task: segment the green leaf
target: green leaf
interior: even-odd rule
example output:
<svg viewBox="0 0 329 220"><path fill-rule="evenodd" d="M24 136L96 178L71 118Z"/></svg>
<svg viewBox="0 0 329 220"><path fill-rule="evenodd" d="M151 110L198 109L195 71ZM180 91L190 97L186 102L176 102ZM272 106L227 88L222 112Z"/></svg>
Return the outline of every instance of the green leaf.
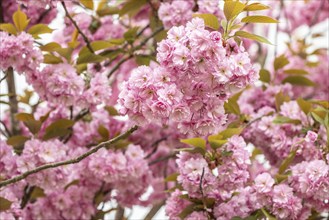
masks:
<svg viewBox="0 0 329 220"><path fill-rule="evenodd" d="M149 62L153 59L149 56L143 55L136 55L135 58L135 60L138 65L145 65L147 66L151 63Z"/></svg>
<svg viewBox="0 0 329 220"><path fill-rule="evenodd" d="M96 55L89 51L90 50L86 48L88 47L83 47L85 48L82 48L79 54L79 56L77 60L77 64L92 63L97 63L102 61L107 58L104 57L99 55Z"/></svg>
<svg viewBox="0 0 329 220"><path fill-rule="evenodd" d="M228 142L226 141L228 140L220 140L213 139L209 140L209 143L212 149L217 149L221 147Z"/></svg>
<svg viewBox="0 0 329 220"><path fill-rule="evenodd" d="M38 133L41 127L42 123L40 121L36 120L32 114L24 113L17 113L15 117L16 119L23 122L26 127L28 127L29 131L33 134L34 134Z"/></svg>
<svg viewBox="0 0 329 220"><path fill-rule="evenodd" d="M243 130L243 128L228 128L218 134L217 136L220 136L221 138L226 139L230 138L235 135L240 135Z"/></svg>
<svg viewBox="0 0 329 220"><path fill-rule="evenodd" d="M106 0L104 4L100 3L99 4L98 9L97 7L96 13L101 17L108 15L111 15L118 14L120 10L118 7L111 7L106 4L107 1Z"/></svg>
<svg viewBox="0 0 329 220"><path fill-rule="evenodd" d="M50 42L52 43L49 43L45 45L38 47L43 51L52 52L59 48L61 48L61 45L55 42Z"/></svg>
<svg viewBox="0 0 329 220"><path fill-rule="evenodd" d="M133 27L129 29L124 33L124 38L127 42L131 43L134 42L135 38L136 38L137 32L139 28L140 27Z"/></svg>
<svg viewBox="0 0 329 220"><path fill-rule="evenodd" d="M253 34L243 31L237 31L234 36L250 39L255 40L262 43L271 44L272 46L272 43L265 38L261 36Z"/></svg>
<svg viewBox="0 0 329 220"><path fill-rule="evenodd" d="M244 11L252 11L265 10L270 8L269 6L261 4L262 3L252 3L252 4L245 6Z"/></svg>
<svg viewBox="0 0 329 220"><path fill-rule="evenodd" d="M294 159L296 155L297 150L292 150L294 151L291 151L287 157L288 158L285 158L281 165L280 165L278 173L280 174L284 174L284 173Z"/></svg>
<svg viewBox="0 0 329 220"><path fill-rule="evenodd" d="M205 24L205 26L206 26L215 30L219 30L220 25L218 19L215 15L211 14L193 14L193 17L198 17L203 19Z"/></svg>
<svg viewBox="0 0 329 220"><path fill-rule="evenodd" d="M107 106L106 105L105 110L110 114L108 115L115 116L119 115L119 113L116 109L115 107L111 106Z"/></svg>
<svg viewBox="0 0 329 220"><path fill-rule="evenodd" d="M17 33L16 29L14 25L10 23L2 23L4 24L0 24L0 30L6 31L7 32L13 35L17 35Z"/></svg>
<svg viewBox="0 0 329 220"><path fill-rule="evenodd" d="M54 55L50 54L46 54L44 55L44 59L43 63L48 64L58 64L63 62L64 61L60 58Z"/></svg>
<svg viewBox="0 0 329 220"><path fill-rule="evenodd" d="M282 116L277 116L273 121L274 124L285 124L287 123L292 124L296 124L296 125L301 123L301 121L296 119L292 119L288 117Z"/></svg>
<svg viewBox="0 0 329 220"><path fill-rule="evenodd" d="M230 99L228 99L228 101L224 103L225 112L227 113L231 113L236 115L240 115L241 112L240 111L239 104L238 106L237 101Z"/></svg>
<svg viewBox="0 0 329 220"><path fill-rule="evenodd" d="M180 142L183 143L188 144L195 147L199 147L203 149L207 148L206 147L206 140L205 140L202 138L191 138L189 139L181 139Z"/></svg>
<svg viewBox="0 0 329 220"><path fill-rule="evenodd" d="M44 197L46 196L43 189L39 187L35 186L34 187L30 197L31 200L36 200L38 198Z"/></svg>
<svg viewBox="0 0 329 220"><path fill-rule="evenodd" d="M180 213L178 216L180 219L184 219L194 211L195 204L191 204L189 205L181 212Z"/></svg>
<svg viewBox="0 0 329 220"><path fill-rule="evenodd" d="M287 58L283 55L280 56L275 58L274 63L274 67L275 71L276 71L282 68L288 64L289 64L289 62Z"/></svg>
<svg viewBox="0 0 329 220"><path fill-rule="evenodd" d="M12 202L2 197L0 197L0 211L3 212L1 211L5 211L9 209L10 209Z"/></svg>
<svg viewBox="0 0 329 220"><path fill-rule="evenodd" d="M119 12L119 16L124 16L122 15L129 14L131 16L138 12L141 7L147 3L147 0L128 0L126 3Z"/></svg>
<svg viewBox="0 0 329 220"><path fill-rule="evenodd" d="M323 107L328 109L329 107L329 101L323 100L311 100L310 102L314 104L319 105Z"/></svg>
<svg viewBox="0 0 329 220"><path fill-rule="evenodd" d="M13 146L15 150L19 150L18 151L22 150L26 141L30 139L30 138L25 136L17 135L18 136L13 136L7 139L7 144Z"/></svg>
<svg viewBox="0 0 329 220"><path fill-rule="evenodd" d="M276 181L279 183L280 183L288 179L289 175L280 174L276 174L275 177Z"/></svg>
<svg viewBox="0 0 329 220"><path fill-rule="evenodd" d="M165 178L165 182L173 182L177 181L177 177L179 176L179 173L174 173L169 175Z"/></svg>
<svg viewBox="0 0 329 220"><path fill-rule="evenodd" d="M101 41L97 41L91 42L91 46L94 51L96 51L110 48L111 47L115 46L114 44L109 42L110 41L99 40Z"/></svg>
<svg viewBox="0 0 329 220"><path fill-rule="evenodd" d="M22 103L28 104L29 105L31 97L33 96L34 92L30 90L26 89L24 91L24 95L21 95L18 97L18 101Z"/></svg>
<svg viewBox="0 0 329 220"><path fill-rule="evenodd" d="M56 48L53 50L59 54L59 55L63 57L69 62L70 62L72 53L74 49L70 47L66 48L63 48L59 47L61 48Z"/></svg>
<svg viewBox="0 0 329 220"><path fill-rule="evenodd" d="M305 75L309 74L308 72L302 69L288 69L283 71L285 72L283 73L290 74Z"/></svg>
<svg viewBox="0 0 329 220"><path fill-rule="evenodd" d="M97 130L100 135L102 138L102 140L109 140L109 135L110 137L108 129L106 128L102 125L101 124L98 128L98 130Z"/></svg>
<svg viewBox="0 0 329 220"><path fill-rule="evenodd" d="M18 8L18 10L14 13L12 18L14 23L17 30L17 31L21 32L24 31L27 26L29 22L29 20L27 18L26 14L20 10L20 8Z"/></svg>
<svg viewBox="0 0 329 220"><path fill-rule="evenodd" d="M91 10L93 10L94 6L94 4L93 0L80 0L80 3L86 7L87 8Z"/></svg>
<svg viewBox="0 0 329 220"><path fill-rule="evenodd" d="M224 6L224 13L227 20L228 21L232 20L233 19L241 13L244 9L246 5L242 3L239 1L225 1Z"/></svg>
<svg viewBox="0 0 329 220"><path fill-rule="evenodd" d="M254 15L252 16L247 16L243 18L242 18L241 22L248 23L278 23L278 21L277 20L267 16Z"/></svg>
<svg viewBox="0 0 329 220"><path fill-rule="evenodd" d="M261 81L266 83L270 83L271 79L271 75L269 71L265 69L261 69L259 73L260 77L260 79Z"/></svg>
<svg viewBox="0 0 329 220"><path fill-rule="evenodd" d="M286 102L290 101L290 97L286 95L283 94L281 90L280 92L275 95L275 104L277 111L280 111L280 106L285 102Z"/></svg>
<svg viewBox="0 0 329 220"><path fill-rule="evenodd" d="M125 43L125 39L123 38L113 38L115 39L111 39L107 41L109 42L116 45L123 45L121 44Z"/></svg>
<svg viewBox="0 0 329 220"><path fill-rule="evenodd" d="M297 76L289 76L285 78L282 82L283 84L285 83L289 83L293 85L306 86L315 86L315 83L309 79L303 76L295 75Z"/></svg>
<svg viewBox="0 0 329 220"><path fill-rule="evenodd" d="M45 129L45 133L43 137L43 140L48 140L53 138L60 137L67 135L71 132L71 129L75 122L71 120L67 119L60 119L52 123Z"/></svg>
<svg viewBox="0 0 329 220"><path fill-rule="evenodd" d="M53 32L53 29L49 28L47 25L43 24L37 24L29 28L28 33L31 34L34 38L38 39L40 34L51 33Z"/></svg>
<svg viewBox="0 0 329 220"><path fill-rule="evenodd" d="M312 104L310 102L303 100L305 99L299 98L298 97L297 102L302 111L307 115L310 111L312 108Z"/></svg>
<svg viewBox="0 0 329 220"><path fill-rule="evenodd" d="M271 215L263 208L261 208L262 213L263 213L267 220L276 220L276 218Z"/></svg>
<svg viewBox="0 0 329 220"><path fill-rule="evenodd" d="M80 180L76 179L77 180L74 180L68 184L64 187L64 191L66 191L70 186L77 185L80 183Z"/></svg>

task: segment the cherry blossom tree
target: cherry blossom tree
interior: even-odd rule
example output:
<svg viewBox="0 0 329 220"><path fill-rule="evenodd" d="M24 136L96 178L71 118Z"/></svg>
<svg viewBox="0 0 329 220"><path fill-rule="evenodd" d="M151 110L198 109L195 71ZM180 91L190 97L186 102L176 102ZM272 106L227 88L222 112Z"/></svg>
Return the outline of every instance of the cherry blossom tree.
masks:
<svg viewBox="0 0 329 220"><path fill-rule="evenodd" d="M106 219L111 215L116 220L131 219L127 210L137 206L149 207L148 214L137 218L151 220L163 206L168 219L198 220L220 219L327 219L329 210L329 94L328 34L329 0L290 1L286 0L257 1L239 0L50 0L5 0L1 2L0 21L1 116L0 125L0 218L5 220ZM20 93L18 75L24 78L28 86Z"/></svg>

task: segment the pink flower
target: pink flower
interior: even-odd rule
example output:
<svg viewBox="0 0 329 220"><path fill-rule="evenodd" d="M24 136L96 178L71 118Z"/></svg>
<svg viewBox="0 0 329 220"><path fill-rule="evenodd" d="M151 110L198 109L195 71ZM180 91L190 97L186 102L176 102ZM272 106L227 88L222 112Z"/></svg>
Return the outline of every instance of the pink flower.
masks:
<svg viewBox="0 0 329 220"><path fill-rule="evenodd" d="M318 136L317 133L316 133L312 131L308 131L306 136L305 139L306 142L311 143L315 142Z"/></svg>
<svg viewBox="0 0 329 220"><path fill-rule="evenodd" d="M272 186L273 186L275 182L271 175L268 173L261 173L263 174L259 174L255 179L255 183L254 187L257 192L260 193L268 193L272 191Z"/></svg>

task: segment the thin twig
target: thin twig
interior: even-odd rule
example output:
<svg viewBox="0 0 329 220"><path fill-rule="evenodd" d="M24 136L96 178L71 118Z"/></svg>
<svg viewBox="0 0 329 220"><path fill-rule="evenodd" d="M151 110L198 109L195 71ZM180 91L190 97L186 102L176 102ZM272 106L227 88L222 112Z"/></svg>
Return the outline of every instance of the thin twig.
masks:
<svg viewBox="0 0 329 220"><path fill-rule="evenodd" d="M157 140L153 143L151 145L149 148L154 147L154 148L149 154L144 157L144 159L148 159L150 157L157 151L158 145L159 143L167 139L167 137L163 137L163 138Z"/></svg>
<svg viewBox="0 0 329 220"><path fill-rule="evenodd" d="M0 188L5 186L19 181L35 173L39 172L43 170L54 168L61 166L77 163L91 155L95 153L100 149L107 146L111 145L117 142L122 139L126 138L135 131L139 127L135 126L134 126L124 133L110 140L101 143L85 153L75 158L69 160L53 163L46 164L21 174L10 179L5 180L0 182Z"/></svg>
<svg viewBox="0 0 329 220"><path fill-rule="evenodd" d="M91 53L94 53L94 51L91 46L89 39L87 37L81 30L77 24L74 20L70 15L67 9L64 1L61 1L61 3L65 11L66 16L68 17L79 33L82 37Z"/></svg>
<svg viewBox="0 0 329 220"><path fill-rule="evenodd" d="M133 55L129 55L128 57L123 58L119 61L118 62L108 74L107 77L110 78L115 71L119 69L122 64L127 61L133 57Z"/></svg>
<svg viewBox="0 0 329 220"><path fill-rule="evenodd" d="M163 30L165 29L162 27L161 27L156 30L149 36L143 40L140 44L133 48L133 51L139 50L140 49L151 39ZM110 78L116 70L118 70L123 63L132 58L133 58L133 54L132 54L127 57L121 59L113 68L107 75L108 78Z"/></svg>
<svg viewBox="0 0 329 220"><path fill-rule="evenodd" d="M3 121L0 121L0 124L3 125L3 126L5 130L8 135L8 136L12 136L11 132L10 131L6 125Z"/></svg>
<svg viewBox="0 0 329 220"><path fill-rule="evenodd" d="M4 77L0 79L0 84L5 78L6 80L7 74L7 72L5 72L4 75Z"/></svg>
<svg viewBox="0 0 329 220"><path fill-rule="evenodd" d="M169 159L175 156L176 154L177 153L172 153L163 157L161 157L152 161L149 162L148 165L151 166L155 164Z"/></svg>

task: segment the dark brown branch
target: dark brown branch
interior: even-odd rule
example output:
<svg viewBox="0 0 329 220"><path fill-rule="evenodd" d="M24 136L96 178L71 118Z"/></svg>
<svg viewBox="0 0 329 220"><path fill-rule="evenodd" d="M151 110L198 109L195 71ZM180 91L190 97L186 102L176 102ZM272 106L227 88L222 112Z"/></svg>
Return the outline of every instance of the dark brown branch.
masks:
<svg viewBox="0 0 329 220"><path fill-rule="evenodd" d="M175 156L176 154L177 153L172 153L163 157L161 157L152 161L149 162L148 165L151 166L155 164L169 159Z"/></svg>
<svg viewBox="0 0 329 220"><path fill-rule="evenodd" d="M100 149L107 146L111 145L117 142L122 139L126 138L135 131L139 127L135 126L134 126L124 133L110 140L103 142L99 144L95 147L83 154L75 158L69 160L53 163L46 164L21 174L10 179L5 180L0 182L0 188L5 186L19 181L35 173L37 173L43 170L54 168L61 166L77 163L91 155L95 153Z"/></svg>
<svg viewBox="0 0 329 220"><path fill-rule="evenodd" d="M125 212L124 208L119 205L118 205L115 217L115 220L123 220L124 218L124 210Z"/></svg>
<svg viewBox="0 0 329 220"><path fill-rule="evenodd" d="M11 132L9 130L6 125L3 121L0 121L0 123L4 128L6 132L8 135L8 136L12 136Z"/></svg>
<svg viewBox="0 0 329 220"><path fill-rule="evenodd" d="M149 154L144 157L144 159L146 159L150 158L157 150L159 142L160 144L163 140L164 142L167 138L168 137L164 137L162 138L157 140L153 143L151 145L149 148L154 147L153 149Z"/></svg>
<svg viewBox="0 0 329 220"><path fill-rule="evenodd" d="M155 205L150 209L149 213L145 216L144 220L152 220L153 218L158 212L165 203L165 201L161 201L160 203Z"/></svg>
<svg viewBox="0 0 329 220"><path fill-rule="evenodd" d="M68 17L79 33L82 37L91 53L94 53L94 51L91 46L89 39L87 37L81 30L77 24L74 20L70 15L67 9L64 1L61 1L61 3L65 11L66 16Z"/></svg>
<svg viewBox="0 0 329 220"><path fill-rule="evenodd" d="M15 116L18 112L18 103L16 95L16 90L15 83L14 72L12 67L10 67L6 72L7 77L6 78L8 90L8 94L13 94L9 96L10 108L10 116L12 131L11 133L16 136L19 132L18 124L16 120L15 121Z"/></svg>
<svg viewBox="0 0 329 220"><path fill-rule="evenodd" d="M110 78L113 74L114 72L118 70L123 63L127 61L133 57L133 55L129 55L128 57L123 58L119 61L118 62L112 69L108 74L107 77Z"/></svg>

